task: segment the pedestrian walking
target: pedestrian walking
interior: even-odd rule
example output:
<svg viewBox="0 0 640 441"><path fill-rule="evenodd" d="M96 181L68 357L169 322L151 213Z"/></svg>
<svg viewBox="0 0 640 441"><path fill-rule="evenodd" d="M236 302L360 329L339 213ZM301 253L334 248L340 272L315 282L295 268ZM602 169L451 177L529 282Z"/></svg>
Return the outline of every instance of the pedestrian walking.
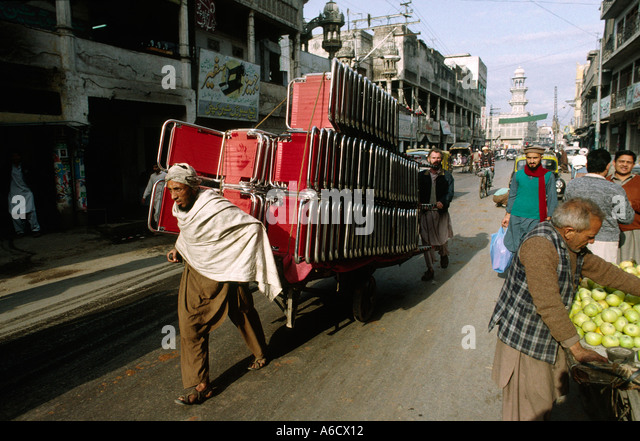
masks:
<svg viewBox="0 0 640 441"><path fill-rule="evenodd" d="M165 181L166 172L161 169L155 162L152 167L153 171L150 176L142 197L142 204L144 205L146 200L152 193L156 182L159 182L154 196L154 200L149 203L153 208L153 215L156 227L158 225Z"/></svg>
<svg viewBox="0 0 640 441"><path fill-rule="evenodd" d="M574 179L578 173L587 173L587 163L588 149L584 148L581 148L578 153L578 154L573 157L571 164L571 178Z"/></svg>
<svg viewBox="0 0 640 441"><path fill-rule="evenodd" d="M558 205L555 175L541 166L542 155L546 149L539 146L531 146L524 149L526 160L526 165L515 173L511 180L505 216L500 224L506 229L504 244L509 251L516 253L525 235L533 229L538 223L549 219Z"/></svg>
<svg viewBox="0 0 640 441"><path fill-rule="evenodd" d="M420 203L433 205L433 209L420 210L420 233L423 245L427 245L430 247L424 254L427 270L422 277L423 281L433 280L434 270L435 252L439 254L441 268L447 268L449 263L448 240L453 237L451 219L448 209L454 195L454 179L451 173L442 168L442 151L435 149L428 155L429 165L427 169L420 172L418 179Z"/></svg>
<svg viewBox="0 0 640 441"><path fill-rule="evenodd" d="M473 162L473 166L474 166L476 171L480 170L479 169L480 159L480 151L477 149L475 149L472 156Z"/></svg>
<svg viewBox="0 0 640 441"><path fill-rule="evenodd" d="M565 149L561 147L559 160L560 164L561 172L566 173L569 171L568 168L568 157Z"/></svg>
<svg viewBox="0 0 640 441"><path fill-rule="evenodd" d="M184 392L175 403L187 405L201 403L213 395L209 374L209 333L221 325L227 315L237 327L254 357L248 369L260 369L267 364L266 341L258 313L254 307L252 295L248 288L248 282L257 281L259 290L272 300L280 293L281 287L279 276L265 229L261 223L212 190L199 187L200 181L195 170L188 164L181 163L171 166L165 178L167 188L174 202L172 213L176 217L180 232L174 248L166 255L170 263L184 261L184 269L178 295L178 312L181 347L181 369Z"/></svg>

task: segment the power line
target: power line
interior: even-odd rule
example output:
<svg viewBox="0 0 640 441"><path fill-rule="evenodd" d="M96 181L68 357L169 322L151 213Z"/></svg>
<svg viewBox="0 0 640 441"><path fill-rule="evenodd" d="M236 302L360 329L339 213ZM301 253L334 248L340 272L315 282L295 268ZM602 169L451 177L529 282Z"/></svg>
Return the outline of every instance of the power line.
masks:
<svg viewBox="0 0 640 441"><path fill-rule="evenodd" d="M539 3L544 3L558 5L571 5L594 6L600 6L600 1L594 3L590 3L575 1L558 1L542 0L538 0ZM458 1L477 2L482 2L505 3L526 3L531 0L460 0Z"/></svg>
<svg viewBox="0 0 640 441"><path fill-rule="evenodd" d="M444 42L439 37L422 15L418 10L414 8L413 11L417 17L420 21L420 23L424 25L426 32L434 38L431 39L433 45L438 40L440 48L445 54L452 53Z"/></svg>
<svg viewBox="0 0 640 441"><path fill-rule="evenodd" d="M592 36L596 35L597 36L599 35L596 33L592 33L578 26L562 17L545 7L539 4L539 0L538 1L530 0L529 0L530 2L553 15L558 18L576 28Z"/></svg>
<svg viewBox="0 0 640 441"><path fill-rule="evenodd" d="M561 51L549 54L527 60L515 62L492 68L491 71L494 72L511 67L518 65L525 65L539 60L557 55L576 49L581 48L590 43L581 43L581 44Z"/></svg>

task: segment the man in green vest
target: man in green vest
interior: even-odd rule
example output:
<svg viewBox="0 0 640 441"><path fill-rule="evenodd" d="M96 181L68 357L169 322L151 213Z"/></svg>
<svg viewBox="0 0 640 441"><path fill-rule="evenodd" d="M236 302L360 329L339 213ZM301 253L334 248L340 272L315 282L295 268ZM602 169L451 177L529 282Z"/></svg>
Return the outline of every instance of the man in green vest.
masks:
<svg viewBox="0 0 640 441"><path fill-rule="evenodd" d="M549 219L558 204L556 189L556 180L554 174L542 167L542 156L545 149L539 146L531 146L524 149L526 160L526 165L515 173L512 178L509 190L509 196L506 209L506 213L502 221L502 226L507 229L504 240L505 247L513 253L517 252L518 248L526 234L532 230L538 223Z"/></svg>

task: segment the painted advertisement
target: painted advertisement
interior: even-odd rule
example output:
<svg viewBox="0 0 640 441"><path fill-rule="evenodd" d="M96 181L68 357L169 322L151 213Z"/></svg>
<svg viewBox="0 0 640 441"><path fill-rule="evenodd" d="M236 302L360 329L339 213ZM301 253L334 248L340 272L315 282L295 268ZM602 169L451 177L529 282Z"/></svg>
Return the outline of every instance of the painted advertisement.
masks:
<svg viewBox="0 0 640 441"><path fill-rule="evenodd" d="M62 213L65 210L71 207L72 203L71 172L71 168L69 164L68 152L66 144L58 143L54 151L53 158L54 173L56 189L56 205L58 212Z"/></svg>
<svg viewBox="0 0 640 441"><path fill-rule="evenodd" d="M200 57L198 83L198 98L197 117L203 117L249 121L257 121L259 112L260 72L260 66L204 49L200 49Z"/></svg>
<svg viewBox="0 0 640 441"><path fill-rule="evenodd" d="M608 118L611 113L611 95L601 99L600 106L600 119ZM596 122L597 114L597 109L598 105L597 101L592 104L592 120Z"/></svg>
<svg viewBox="0 0 640 441"><path fill-rule="evenodd" d="M87 211L87 197L86 190L84 154L84 150L79 149L76 152L74 159L75 194L76 200L76 209L80 211Z"/></svg>
<svg viewBox="0 0 640 441"><path fill-rule="evenodd" d="M632 110L640 105L640 83L630 85L627 90L626 110Z"/></svg>

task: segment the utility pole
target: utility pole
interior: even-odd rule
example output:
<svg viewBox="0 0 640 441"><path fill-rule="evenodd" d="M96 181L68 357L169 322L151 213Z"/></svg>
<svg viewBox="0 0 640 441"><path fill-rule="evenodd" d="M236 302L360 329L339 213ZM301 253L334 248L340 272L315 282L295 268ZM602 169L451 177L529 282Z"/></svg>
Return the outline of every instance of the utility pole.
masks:
<svg viewBox="0 0 640 441"><path fill-rule="evenodd" d="M357 69L362 62L368 58L387 41L389 37L416 36L420 34L411 32L406 27L411 24L417 24L421 22L419 20L410 22L408 21L413 11L408 7L412 4L410 0L405 3L401 3L405 10L405 12L401 13L375 17L371 17L371 15L367 13L367 18L357 19L351 21L354 30L373 30L384 27L388 28L392 26L391 31L374 46L367 54L360 58L357 53L354 53L355 57L353 61L353 66ZM372 25L372 21L380 20L383 19L387 19L387 25ZM404 23L398 23L392 24L390 19L404 17ZM363 21L367 22L367 28L357 28L357 23L362 22ZM395 32L403 25L406 29L406 33L402 32L398 33Z"/></svg>
<svg viewBox="0 0 640 441"><path fill-rule="evenodd" d="M554 91L554 115L552 125L552 130L554 138L554 151L558 150L557 149L557 134L559 130L558 112L557 103L557 86L555 86Z"/></svg>
<svg viewBox="0 0 640 441"><path fill-rule="evenodd" d="M391 25L390 19L395 18L404 17L405 21L404 25L413 24L419 23L419 21L409 22L408 19L412 17L413 10L409 9L409 7L411 4L411 0L405 3L399 4L405 8L405 12L395 14L373 17L368 13L366 18L356 19L349 22L354 25L354 30L357 29L357 23L362 22L367 22L367 28L362 28L359 30L366 30L373 29L380 26L372 26L371 22L374 21L386 19L387 21L387 25Z"/></svg>
<svg viewBox="0 0 640 441"><path fill-rule="evenodd" d="M492 151L493 147L493 131L494 121L493 117L495 114L495 112L500 110L500 108L494 108L492 104L490 107L489 117L487 120L488 125L489 123L489 128L488 132L489 132L490 148Z"/></svg>
<svg viewBox="0 0 640 441"><path fill-rule="evenodd" d="M597 96L596 122L595 131L595 141L594 148L599 150L600 146L601 116L601 100L602 68L602 63L603 41L602 37L599 41L600 48L599 51L598 75Z"/></svg>

